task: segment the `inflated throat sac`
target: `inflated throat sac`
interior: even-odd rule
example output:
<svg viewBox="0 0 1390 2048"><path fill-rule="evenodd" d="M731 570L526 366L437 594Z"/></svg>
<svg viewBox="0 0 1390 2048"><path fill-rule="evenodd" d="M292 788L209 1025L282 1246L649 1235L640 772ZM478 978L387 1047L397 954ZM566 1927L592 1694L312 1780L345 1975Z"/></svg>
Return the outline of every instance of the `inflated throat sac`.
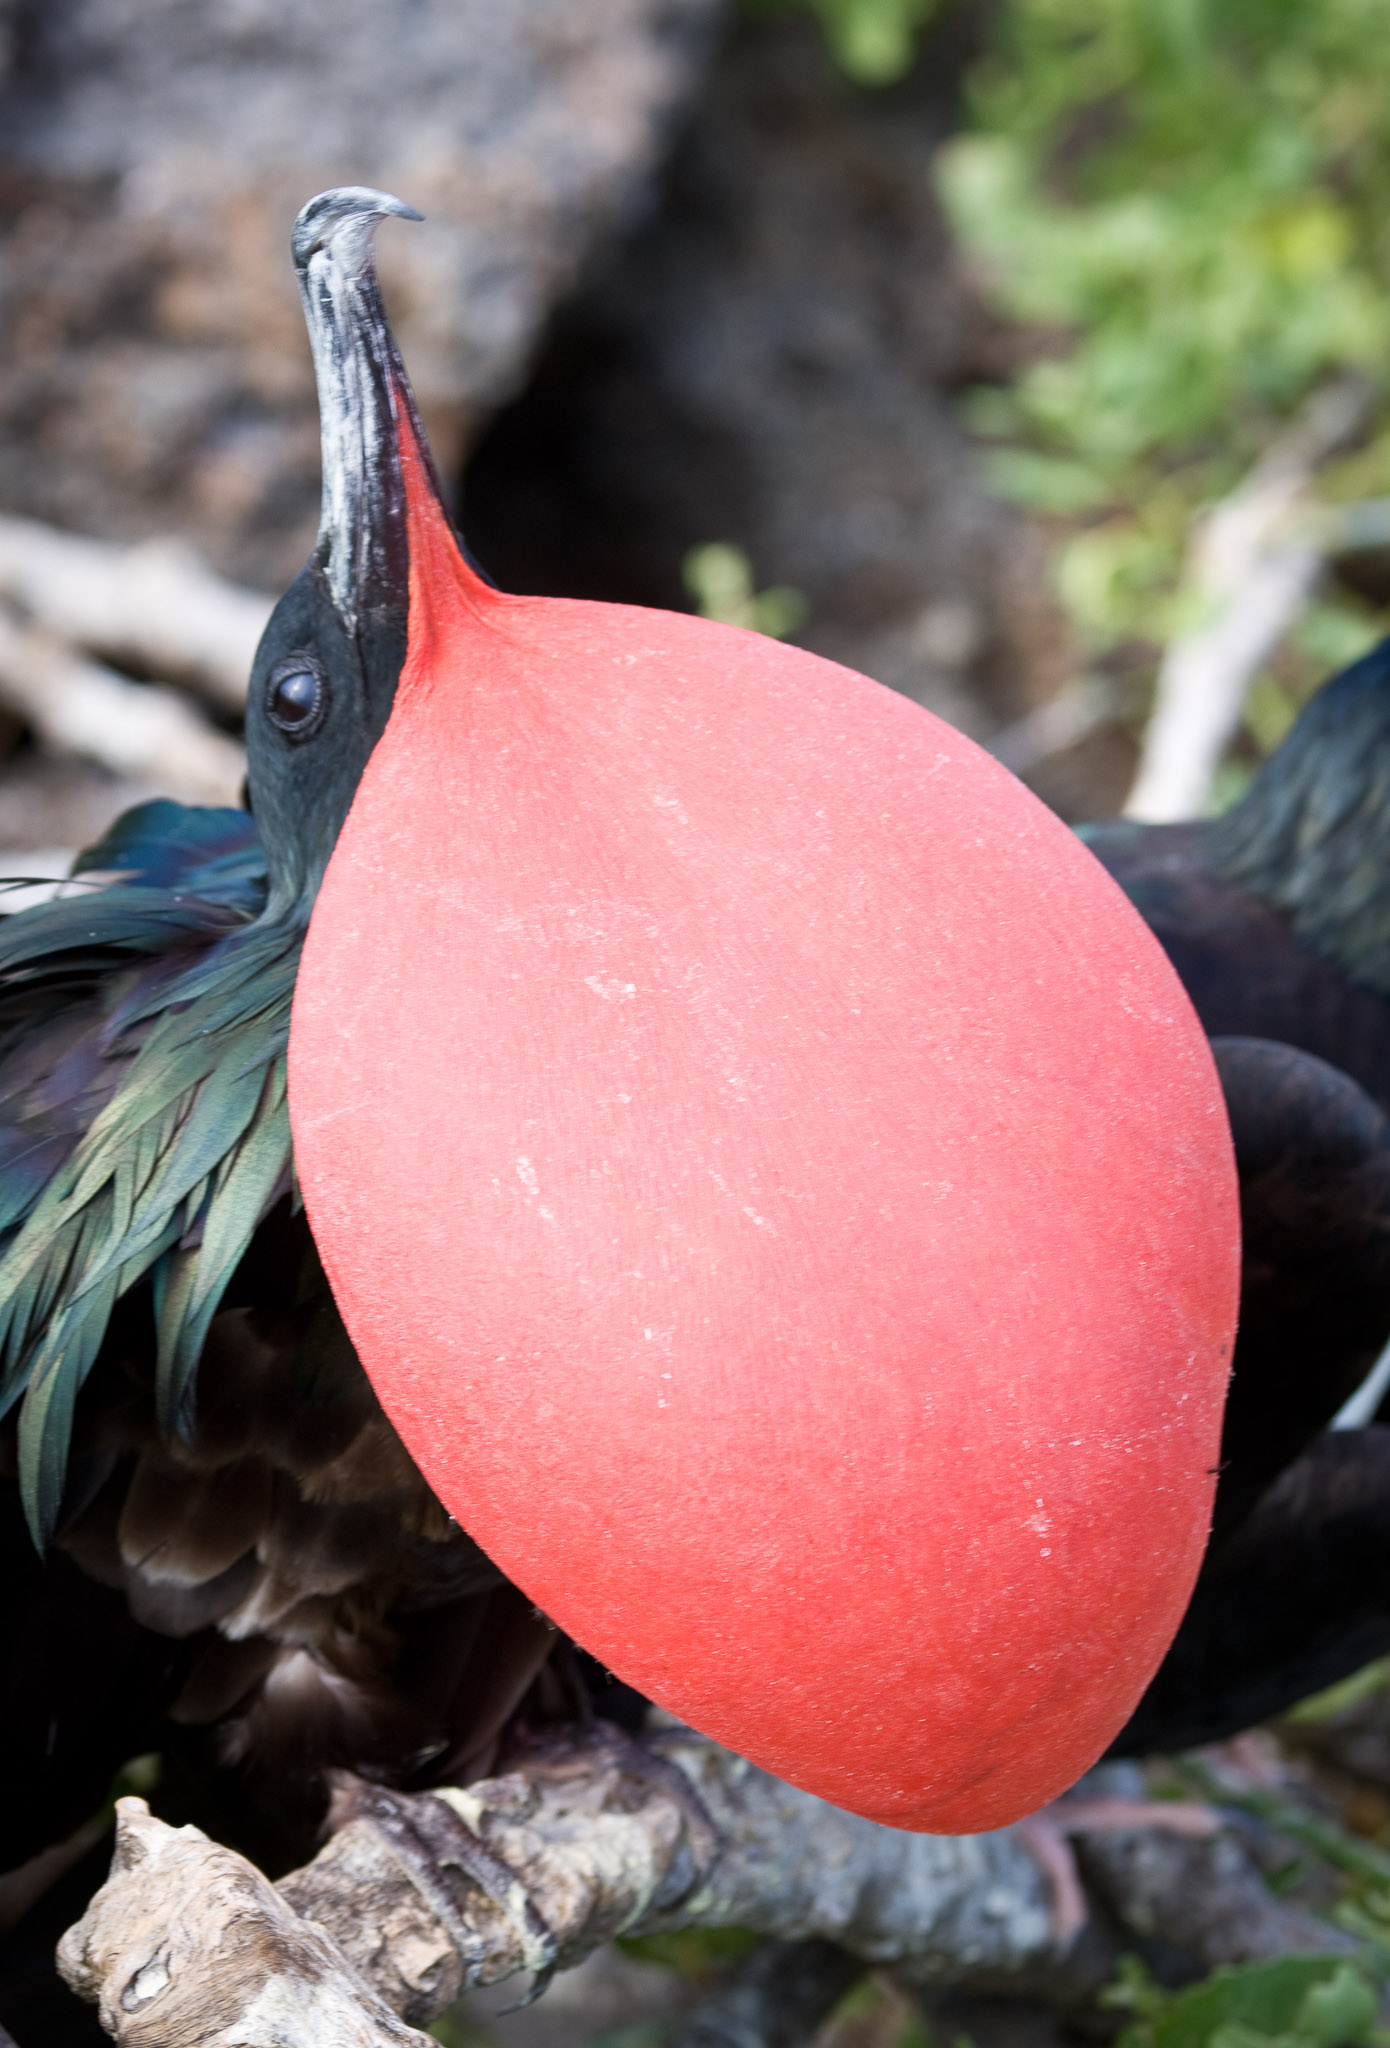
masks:
<svg viewBox="0 0 1390 2048"><path fill-rule="evenodd" d="M1003 1825L1069 1786L1127 1719L1180 1621L1205 1543L1236 1306L1239 1225L1225 1112L1205 1040L1164 955L1118 889L1066 828L985 753L916 705L813 654L694 618L594 603L502 596L471 575L433 504L413 443L404 450L412 563L409 653L389 726L367 769L314 911L295 1003L290 1084L296 1150L311 1223L351 1335L392 1420L443 1502L535 1603L614 1672L683 1719L801 1787L892 1825L952 1832Z"/></svg>

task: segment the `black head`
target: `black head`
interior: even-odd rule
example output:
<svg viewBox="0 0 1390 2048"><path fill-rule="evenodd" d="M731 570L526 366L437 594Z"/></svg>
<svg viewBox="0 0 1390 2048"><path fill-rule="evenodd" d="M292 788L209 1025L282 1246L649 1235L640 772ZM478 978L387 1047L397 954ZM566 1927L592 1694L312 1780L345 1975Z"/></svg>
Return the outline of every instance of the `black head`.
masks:
<svg viewBox="0 0 1390 2048"><path fill-rule="evenodd" d="M1211 856L1224 873L1291 915L1299 939L1362 984L1390 995L1390 642L1389 638L1327 684L1305 708L1281 746L1259 772L1242 802L1208 828Z"/></svg>
<svg viewBox="0 0 1390 2048"><path fill-rule="evenodd" d="M314 356L322 425L323 479L320 527L313 557L272 613L252 667L246 724L250 793L270 872L272 916L308 911L364 768L389 715L407 647L409 565L399 450L400 425L413 410L407 382L384 315L373 263L373 231L382 217L421 218L400 201L365 187L337 188L310 201L297 219L291 240Z"/></svg>

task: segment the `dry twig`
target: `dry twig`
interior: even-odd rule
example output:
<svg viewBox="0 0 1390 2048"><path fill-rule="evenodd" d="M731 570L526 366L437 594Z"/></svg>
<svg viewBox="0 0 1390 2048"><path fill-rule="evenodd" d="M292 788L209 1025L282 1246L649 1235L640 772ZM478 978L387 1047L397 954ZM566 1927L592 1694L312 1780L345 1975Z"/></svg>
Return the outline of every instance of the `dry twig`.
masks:
<svg viewBox="0 0 1390 2048"><path fill-rule="evenodd" d="M1138 774L1124 810L1127 816L1150 822L1169 822L1202 814L1220 758L1237 726L1248 685L1310 598L1322 574L1331 535L1307 503L1308 488L1319 467L1358 434L1368 414L1371 394L1361 381L1346 378L1317 393L1286 435L1269 449L1238 488L1206 515L1193 533L1186 583L1205 616L1202 625L1171 642L1160 669L1155 706L1145 735Z"/></svg>

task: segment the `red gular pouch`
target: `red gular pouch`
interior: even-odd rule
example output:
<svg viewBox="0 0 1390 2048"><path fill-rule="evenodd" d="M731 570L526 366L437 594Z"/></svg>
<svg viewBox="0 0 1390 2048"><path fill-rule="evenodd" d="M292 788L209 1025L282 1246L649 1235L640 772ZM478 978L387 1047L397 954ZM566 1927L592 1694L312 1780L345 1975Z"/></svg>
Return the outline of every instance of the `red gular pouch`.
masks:
<svg viewBox="0 0 1390 2048"><path fill-rule="evenodd" d="M674 1714L792 1783L889 1825L945 1833L996 1828L1066 1789L1125 1724L1183 1616L1207 1535L1239 1280L1236 1187L1222 1097L1203 1033L1158 945L1096 860L1042 804L979 748L913 703L829 661L733 627L620 605L500 595L468 567L442 514L404 403L399 416L409 555L408 648L389 722L363 775L312 917L295 1001L289 1085L297 1159L312 1228L353 1341L392 1420L441 1500L533 1602L613 1672Z"/></svg>

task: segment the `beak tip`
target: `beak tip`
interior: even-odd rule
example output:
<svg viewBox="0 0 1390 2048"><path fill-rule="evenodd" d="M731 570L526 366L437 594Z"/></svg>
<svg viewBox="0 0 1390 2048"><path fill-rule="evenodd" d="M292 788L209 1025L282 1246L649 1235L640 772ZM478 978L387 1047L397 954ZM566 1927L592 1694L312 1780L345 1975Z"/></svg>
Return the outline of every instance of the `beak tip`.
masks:
<svg viewBox="0 0 1390 2048"><path fill-rule="evenodd" d="M291 249L297 271L303 276L313 256L324 250L350 275L359 275L370 265L375 225L381 219L391 217L420 222L424 216L400 199L379 190L363 186L343 186L329 189L310 199L297 216L291 235Z"/></svg>

